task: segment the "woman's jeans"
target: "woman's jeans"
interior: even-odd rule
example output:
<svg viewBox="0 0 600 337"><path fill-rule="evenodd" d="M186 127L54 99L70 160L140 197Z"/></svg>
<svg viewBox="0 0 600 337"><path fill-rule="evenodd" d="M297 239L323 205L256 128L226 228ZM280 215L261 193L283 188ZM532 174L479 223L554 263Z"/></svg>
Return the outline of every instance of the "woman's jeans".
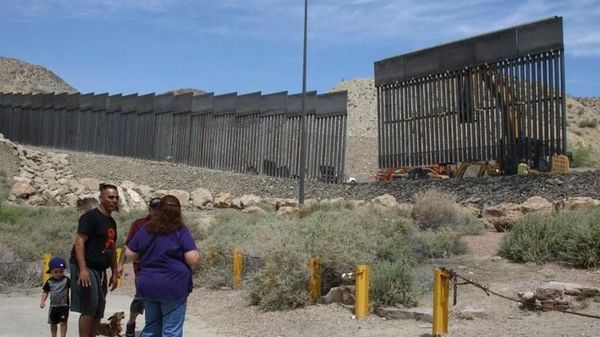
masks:
<svg viewBox="0 0 600 337"><path fill-rule="evenodd" d="M183 327L185 316L187 300L187 296L180 299L169 301L152 301L146 300L144 301L145 311L145 326L140 337L179 337L183 336Z"/></svg>

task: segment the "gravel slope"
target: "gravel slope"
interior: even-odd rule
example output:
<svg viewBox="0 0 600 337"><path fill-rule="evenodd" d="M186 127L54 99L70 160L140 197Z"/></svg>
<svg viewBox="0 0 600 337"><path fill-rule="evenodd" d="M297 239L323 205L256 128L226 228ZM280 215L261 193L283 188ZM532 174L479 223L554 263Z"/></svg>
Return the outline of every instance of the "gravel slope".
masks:
<svg viewBox="0 0 600 337"><path fill-rule="evenodd" d="M500 177L472 177L433 181L408 180L404 179L386 183L367 183L338 185L308 182L306 188L307 198L328 198L343 197L347 199L362 199L367 200L386 193L392 194L401 202L411 201L414 194L432 188L455 194L461 200L471 199L470 201L481 206L503 202L521 202L532 196L542 196L552 201L558 200L569 196L587 196L600 199L600 172L581 172L565 176L555 175L533 175L525 177L512 176ZM214 192L228 192L238 195L250 193L265 197L297 197L297 180L231 173L205 169L178 164L73 152L69 152L72 173L77 177L95 177L99 179L118 183L124 180L130 180L140 184L145 184L157 189L177 189L192 190L198 187L206 188Z"/></svg>

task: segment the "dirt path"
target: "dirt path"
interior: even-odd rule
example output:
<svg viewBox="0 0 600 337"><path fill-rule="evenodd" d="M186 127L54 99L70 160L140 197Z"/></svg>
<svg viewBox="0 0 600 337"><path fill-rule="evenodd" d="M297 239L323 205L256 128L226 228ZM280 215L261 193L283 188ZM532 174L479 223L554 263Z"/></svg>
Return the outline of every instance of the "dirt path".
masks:
<svg viewBox="0 0 600 337"><path fill-rule="evenodd" d="M187 336L271 337L284 336L292 337L325 335L335 337L360 336L378 336L423 337L431 334L431 324L423 321L405 320L385 320L373 314L364 320L353 320L351 308L335 305L315 305L296 310L280 312L262 312L248 305L243 291L195 289L189 298L185 329ZM450 318L449 336L469 337L476 336L530 336L534 337L561 336L597 336L600 321L553 312L535 313L520 310L516 304L496 297L489 297L480 290L471 286L460 286L458 293L458 308L470 307L484 310L489 317L470 320ZM491 256L479 257L466 255L450 259L435 260L421 267L419 278L426 290L421 301L421 307L431 308L431 271L436 266L443 266L454 270L461 274L489 285L491 289L509 296L516 296L517 291L532 290L541 283L551 280L576 283L600 288L600 270L577 270L554 265L517 264L502 260L493 262ZM24 292L0 295L0 320L4 323L0 333L0 337L27 336L41 336L47 334L46 311L38 308L39 295L37 288ZM132 292L131 274L128 273L122 288L109 295L108 312L127 310ZM586 307L578 310L592 314L600 314L600 302L588 301ZM69 336L75 336L76 315L71 315Z"/></svg>

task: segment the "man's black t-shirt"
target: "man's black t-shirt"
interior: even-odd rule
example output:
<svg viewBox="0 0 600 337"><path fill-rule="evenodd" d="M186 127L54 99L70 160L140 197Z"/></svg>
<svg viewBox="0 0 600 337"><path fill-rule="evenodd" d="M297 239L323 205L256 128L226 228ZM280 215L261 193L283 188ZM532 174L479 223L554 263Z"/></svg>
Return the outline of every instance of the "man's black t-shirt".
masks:
<svg viewBox="0 0 600 337"><path fill-rule="evenodd" d="M115 250L115 245L117 238L117 230L115 220L111 217L105 215L96 208L85 213L80 217L77 232L78 234L82 234L88 237L84 247L85 259L88 268L103 271L111 266ZM77 264L74 246L71 255L71 263Z"/></svg>

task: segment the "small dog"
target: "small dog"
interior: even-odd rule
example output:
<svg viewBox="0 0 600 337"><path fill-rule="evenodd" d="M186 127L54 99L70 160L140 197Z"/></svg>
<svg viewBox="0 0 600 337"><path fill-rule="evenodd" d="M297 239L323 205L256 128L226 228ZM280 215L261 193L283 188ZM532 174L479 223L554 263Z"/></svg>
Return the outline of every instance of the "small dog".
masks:
<svg viewBox="0 0 600 337"><path fill-rule="evenodd" d="M117 312L108 318L109 323L102 323L100 324L96 333L97 336L120 337L122 329L121 322L125 317L125 312Z"/></svg>

